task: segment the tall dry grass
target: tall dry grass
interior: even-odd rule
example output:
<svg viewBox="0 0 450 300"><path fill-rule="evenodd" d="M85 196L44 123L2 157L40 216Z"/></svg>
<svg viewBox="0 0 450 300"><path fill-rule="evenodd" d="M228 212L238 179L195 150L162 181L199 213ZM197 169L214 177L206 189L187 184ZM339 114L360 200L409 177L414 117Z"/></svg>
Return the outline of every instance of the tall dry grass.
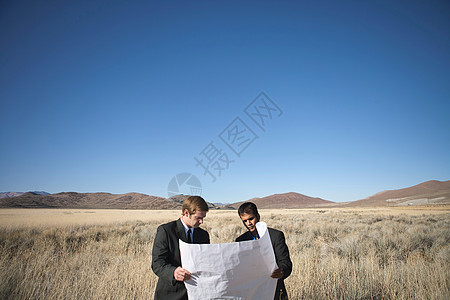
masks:
<svg viewBox="0 0 450 300"><path fill-rule="evenodd" d="M294 267L291 276L285 281L291 299L450 299L450 220L448 214L411 216L403 215L390 215L328 210L292 213L262 211L262 219L270 226L284 231L291 254ZM49 227L0 228L0 299L152 299L157 278L151 270L151 249L156 230L161 221L151 220L144 222L137 221L117 224ZM231 242L244 231L237 215L224 212L210 212L203 227L209 231L212 243Z"/></svg>

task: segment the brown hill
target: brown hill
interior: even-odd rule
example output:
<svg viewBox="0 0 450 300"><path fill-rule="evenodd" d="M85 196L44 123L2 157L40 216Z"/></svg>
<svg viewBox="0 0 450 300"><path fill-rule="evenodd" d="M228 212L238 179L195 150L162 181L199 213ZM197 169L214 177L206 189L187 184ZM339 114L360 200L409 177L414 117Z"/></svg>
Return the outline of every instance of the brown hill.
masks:
<svg viewBox="0 0 450 300"><path fill-rule="evenodd" d="M293 192L288 192L290 193L276 194L272 195L261 198L254 198L247 200L256 204L258 208L266 209L277 208L304 208L315 207L328 206L335 203L334 202L315 197L311 197L301 194ZM237 209L244 201L243 202L239 202L229 205Z"/></svg>
<svg viewBox="0 0 450 300"><path fill-rule="evenodd" d="M443 204L450 203L450 181L440 181L432 180L411 187L395 190L388 190L380 192L366 198L348 203L344 206L393 206L412 205Z"/></svg>
<svg viewBox="0 0 450 300"><path fill-rule="evenodd" d="M16 197L0 199L0 208L9 208L13 207L20 208L72 208L101 209L105 208L112 209L177 209L182 206L178 203L165 198L137 193L118 194L102 193L87 193L65 192L48 195L40 195L29 192Z"/></svg>

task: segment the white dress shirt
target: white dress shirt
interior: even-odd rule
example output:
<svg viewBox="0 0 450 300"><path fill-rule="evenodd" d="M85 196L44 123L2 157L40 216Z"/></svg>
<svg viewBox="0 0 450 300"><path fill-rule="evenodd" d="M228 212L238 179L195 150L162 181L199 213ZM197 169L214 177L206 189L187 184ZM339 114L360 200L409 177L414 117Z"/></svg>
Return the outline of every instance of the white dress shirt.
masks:
<svg viewBox="0 0 450 300"><path fill-rule="evenodd" d="M184 227L185 231L186 239L187 237L187 233L190 228L191 230L191 242L193 242L193 238L194 230L196 228L190 227L188 227L184 222L182 216L180 219Z"/></svg>

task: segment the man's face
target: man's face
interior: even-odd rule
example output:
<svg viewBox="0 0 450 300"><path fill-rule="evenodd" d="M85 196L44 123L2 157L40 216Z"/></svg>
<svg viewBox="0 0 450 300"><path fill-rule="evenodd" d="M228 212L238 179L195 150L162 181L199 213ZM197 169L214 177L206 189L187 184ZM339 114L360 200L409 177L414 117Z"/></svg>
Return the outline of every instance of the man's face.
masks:
<svg viewBox="0 0 450 300"><path fill-rule="evenodd" d="M245 227L252 232L252 233L256 231L256 224L259 220L260 219L256 216L252 214L244 213L245 214L241 214L240 217Z"/></svg>
<svg viewBox="0 0 450 300"><path fill-rule="evenodd" d="M185 216L184 220L186 224L187 225L194 228L198 228L202 223L203 225L203 220L206 216L206 211L197 211L193 214L189 214L188 210L186 209L184 212L184 216Z"/></svg>

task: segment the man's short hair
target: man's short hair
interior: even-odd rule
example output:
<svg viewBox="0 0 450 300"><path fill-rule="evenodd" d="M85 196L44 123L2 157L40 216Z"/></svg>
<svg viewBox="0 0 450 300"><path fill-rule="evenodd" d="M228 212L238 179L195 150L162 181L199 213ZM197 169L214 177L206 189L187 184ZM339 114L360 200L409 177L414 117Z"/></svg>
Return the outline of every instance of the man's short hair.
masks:
<svg viewBox="0 0 450 300"><path fill-rule="evenodd" d="M255 216L259 216L258 210L256 205L254 203L250 202L245 202L238 208L238 212L239 216L243 215L244 213L247 214L252 214Z"/></svg>
<svg viewBox="0 0 450 300"><path fill-rule="evenodd" d="M184 201L182 207L182 215L186 209L188 210L189 214L195 214L196 211L203 211L208 212L209 210L208 206L206 202L202 197L198 196L188 196Z"/></svg>

